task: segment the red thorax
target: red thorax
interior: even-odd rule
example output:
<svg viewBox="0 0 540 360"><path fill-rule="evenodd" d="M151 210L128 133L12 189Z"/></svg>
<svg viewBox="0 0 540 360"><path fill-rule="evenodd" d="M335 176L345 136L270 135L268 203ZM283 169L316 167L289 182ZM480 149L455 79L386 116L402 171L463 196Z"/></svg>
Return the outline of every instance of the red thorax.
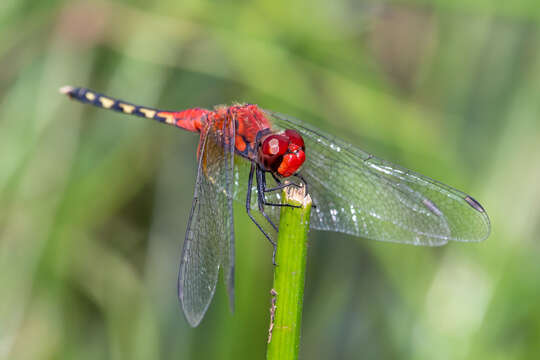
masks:
<svg viewBox="0 0 540 360"><path fill-rule="evenodd" d="M224 127L224 122L235 120L235 149L238 154L258 163L264 169L282 177L288 177L296 173L305 161L305 147L303 139L297 131L289 129L281 132L273 132L271 124L266 115L257 105L247 105L219 106L213 111L197 108L187 110L179 112L160 112L158 116L175 118L175 125L189 131L200 132L207 125L212 127L209 131L221 131ZM265 134L257 144L257 137L258 133Z"/></svg>

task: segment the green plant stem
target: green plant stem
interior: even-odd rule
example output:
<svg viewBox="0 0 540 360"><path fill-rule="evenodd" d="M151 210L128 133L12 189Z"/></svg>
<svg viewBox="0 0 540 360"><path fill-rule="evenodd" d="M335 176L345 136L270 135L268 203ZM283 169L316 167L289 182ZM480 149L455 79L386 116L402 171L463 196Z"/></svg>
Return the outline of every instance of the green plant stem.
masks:
<svg viewBox="0 0 540 360"><path fill-rule="evenodd" d="M299 350L303 301L305 272L307 249L307 237L311 208L311 197L305 195L305 188L290 186L283 193L283 203L301 207L282 207L280 217L279 232L277 244L276 263L272 293L271 322L269 332L267 355L267 360L290 360L297 359Z"/></svg>

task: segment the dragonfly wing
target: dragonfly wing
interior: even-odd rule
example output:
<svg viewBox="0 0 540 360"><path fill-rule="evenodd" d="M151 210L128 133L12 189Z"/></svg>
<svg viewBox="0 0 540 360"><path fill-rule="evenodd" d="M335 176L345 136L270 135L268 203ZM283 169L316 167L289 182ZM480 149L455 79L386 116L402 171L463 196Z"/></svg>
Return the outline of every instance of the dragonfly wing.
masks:
<svg viewBox="0 0 540 360"><path fill-rule="evenodd" d="M221 129L214 129L209 123L201 133L197 179L192 207L189 220L181 259L178 282L178 288L179 296L185 316L191 326L195 327L200 323L214 295L220 267L223 267L225 280L229 295L231 307L234 308L234 238L232 196L232 183L234 155L234 121L224 122Z"/></svg>
<svg viewBox="0 0 540 360"><path fill-rule="evenodd" d="M297 130L303 137L306 144L306 161L301 171L308 184L310 193L316 206L312 212L311 225L317 229L342 232L375 240L435 246L446 244L449 240L462 241L481 241L488 236L490 229L489 218L480 204L467 194L419 174L375 157L339 139L326 135L314 128L280 114L268 112L277 128L291 128Z"/></svg>

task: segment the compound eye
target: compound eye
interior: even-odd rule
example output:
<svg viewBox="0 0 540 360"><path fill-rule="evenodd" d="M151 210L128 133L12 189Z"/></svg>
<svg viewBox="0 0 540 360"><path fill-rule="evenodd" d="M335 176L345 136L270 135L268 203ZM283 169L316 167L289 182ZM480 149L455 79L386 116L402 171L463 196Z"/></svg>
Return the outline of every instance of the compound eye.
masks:
<svg viewBox="0 0 540 360"><path fill-rule="evenodd" d="M262 151L264 155L270 156L274 156L283 155L287 151L288 147L288 143L287 139L283 136L279 135L269 135L262 143Z"/></svg>
<svg viewBox="0 0 540 360"><path fill-rule="evenodd" d="M300 147L305 151L305 147L303 139L300 134L296 131L291 129L288 129L284 131L284 135L288 137L290 142Z"/></svg>

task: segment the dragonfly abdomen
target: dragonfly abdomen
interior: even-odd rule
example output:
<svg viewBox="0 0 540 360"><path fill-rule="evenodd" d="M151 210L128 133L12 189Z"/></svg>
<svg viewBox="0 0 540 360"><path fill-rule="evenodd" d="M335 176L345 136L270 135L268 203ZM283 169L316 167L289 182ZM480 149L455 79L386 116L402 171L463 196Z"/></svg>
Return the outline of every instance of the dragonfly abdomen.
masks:
<svg viewBox="0 0 540 360"><path fill-rule="evenodd" d="M156 120L160 122L175 126L193 132L200 132L203 123L208 115L211 111L199 108L195 108L177 112L165 111L153 108L133 104L122 100L109 97L86 88L81 88L65 86L60 89L60 92L70 97L70 98L102 108L112 110L126 114Z"/></svg>

